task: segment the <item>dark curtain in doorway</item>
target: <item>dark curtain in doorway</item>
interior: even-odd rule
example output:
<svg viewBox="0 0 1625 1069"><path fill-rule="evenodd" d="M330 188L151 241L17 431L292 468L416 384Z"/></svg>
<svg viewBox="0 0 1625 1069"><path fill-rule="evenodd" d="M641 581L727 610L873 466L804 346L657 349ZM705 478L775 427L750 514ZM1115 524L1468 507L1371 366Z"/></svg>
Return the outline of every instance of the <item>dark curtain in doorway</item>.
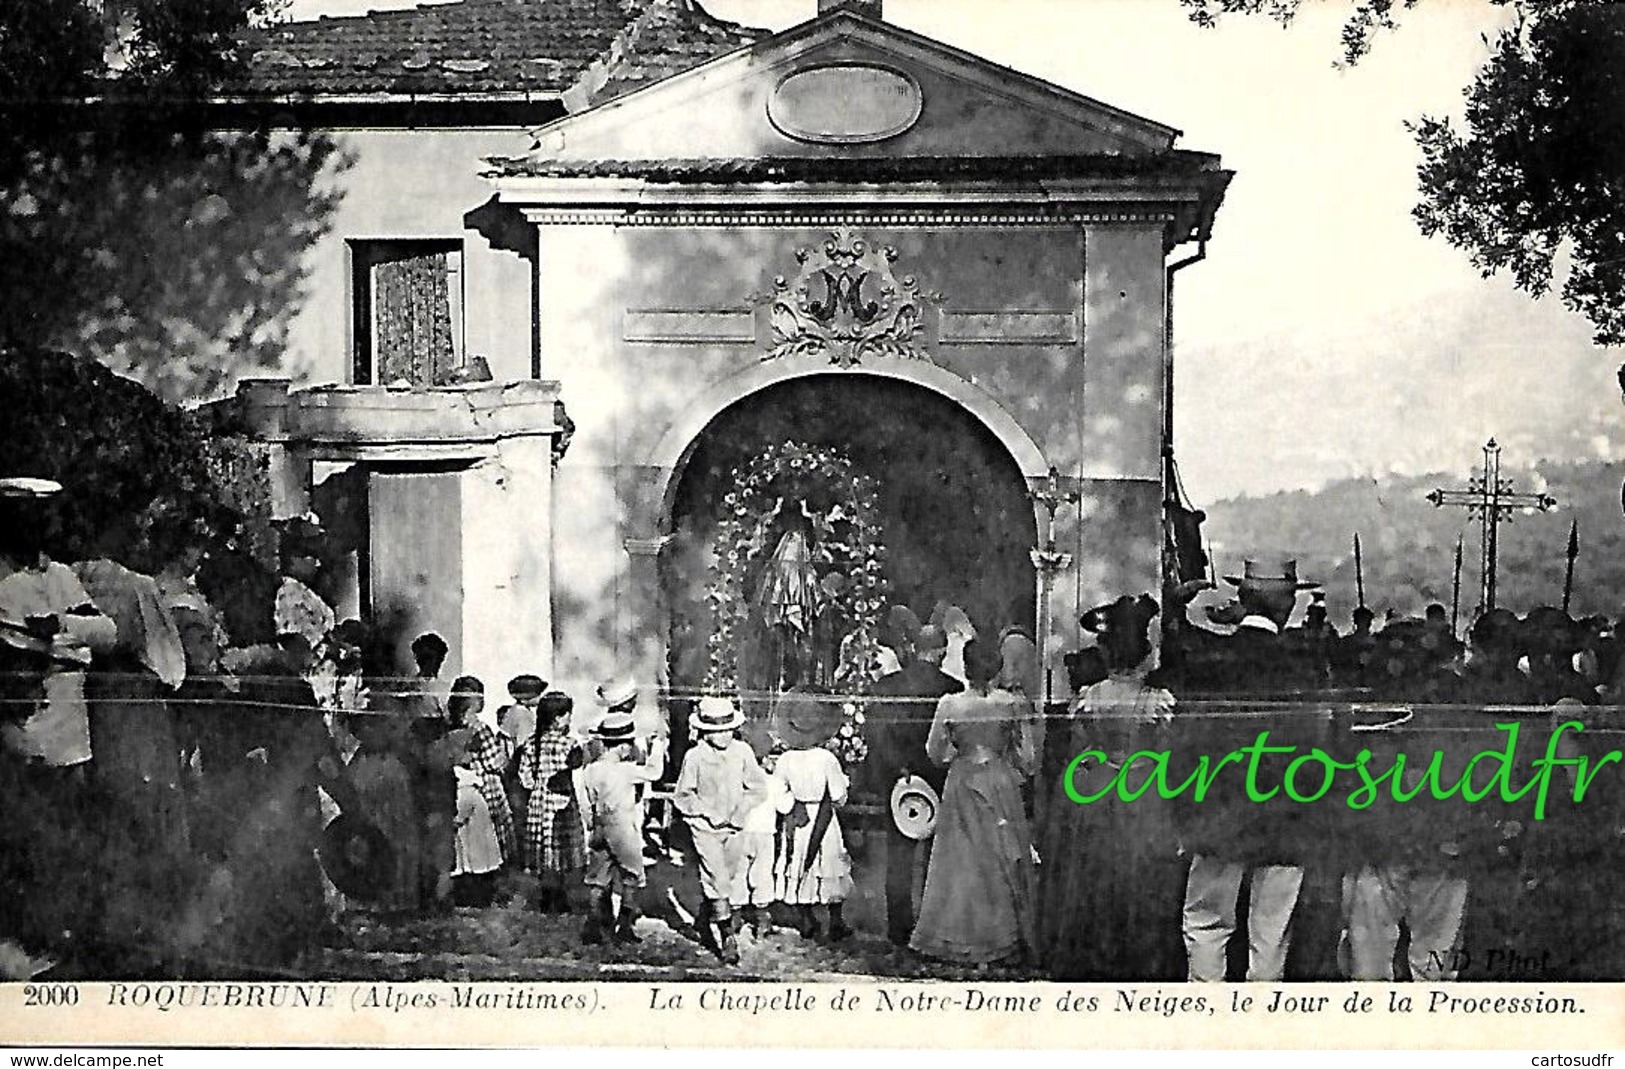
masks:
<svg viewBox="0 0 1625 1069"><path fill-rule="evenodd" d="M433 252L377 263L374 281L375 381L383 385L403 381L422 386L430 386L455 367L447 252Z"/></svg>

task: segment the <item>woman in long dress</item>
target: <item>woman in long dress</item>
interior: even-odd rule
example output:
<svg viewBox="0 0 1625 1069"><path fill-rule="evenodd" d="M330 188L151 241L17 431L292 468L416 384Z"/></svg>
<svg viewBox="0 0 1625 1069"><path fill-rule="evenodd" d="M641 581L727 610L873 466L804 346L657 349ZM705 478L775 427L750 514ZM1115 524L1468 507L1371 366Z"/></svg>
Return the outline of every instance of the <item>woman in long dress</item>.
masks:
<svg viewBox="0 0 1625 1069"><path fill-rule="evenodd" d="M1149 789L1130 804L1112 795L1086 805L1073 801L1062 782L1056 785L1041 855L1046 859L1040 898L1041 933L1047 970L1056 979L1174 981L1185 977L1185 959L1180 937L1184 866L1179 854L1171 802ZM1151 650L1145 629L1156 606L1124 599L1102 610L1107 622L1100 641L1108 663L1108 677L1083 689L1072 704L1069 756L1093 749L1107 754L1106 763L1090 759L1074 772L1073 787L1083 797L1105 792L1129 755L1139 750L1162 751L1174 704L1172 693L1146 683L1146 664ZM1147 765L1140 771L1131 770L1129 784L1137 788L1152 771Z"/></svg>
<svg viewBox="0 0 1625 1069"><path fill-rule="evenodd" d="M967 964L986 964L1014 958L1029 959L1036 955L1034 857L1022 796L1022 783L1036 770L1035 717L1026 699L992 686L1001 664L996 649L973 639L964 648L968 690L940 698L926 744L927 757L949 767L919 917L910 944L913 949L933 958Z"/></svg>

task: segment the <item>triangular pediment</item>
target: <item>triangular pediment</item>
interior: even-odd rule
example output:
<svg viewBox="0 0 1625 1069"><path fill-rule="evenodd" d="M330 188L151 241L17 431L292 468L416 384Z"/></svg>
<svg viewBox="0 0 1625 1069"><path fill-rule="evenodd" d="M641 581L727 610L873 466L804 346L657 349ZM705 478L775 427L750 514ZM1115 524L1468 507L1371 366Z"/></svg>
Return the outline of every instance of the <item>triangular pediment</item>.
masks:
<svg viewBox="0 0 1625 1069"><path fill-rule="evenodd" d="M1154 156L1171 150L1178 131L884 22L838 10L683 73L584 110L538 130L534 157L558 160L746 159L816 157Z"/></svg>

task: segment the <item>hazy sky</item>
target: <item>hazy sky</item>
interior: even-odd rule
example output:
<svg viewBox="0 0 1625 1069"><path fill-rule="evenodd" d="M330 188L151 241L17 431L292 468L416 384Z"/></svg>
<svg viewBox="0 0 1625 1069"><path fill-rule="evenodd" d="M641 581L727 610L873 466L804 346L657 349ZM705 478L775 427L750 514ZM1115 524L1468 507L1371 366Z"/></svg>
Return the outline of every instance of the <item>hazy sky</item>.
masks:
<svg viewBox="0 0 1625 1069"><path fill-rule="evenodd" d="M1508 466L1541 456L1625 458L1625 419L1614 374L1625 353L1592 347L1588 324L1564 310L1555 295L1536 302L1514 290L1506 278L1482 280L1463 254L1439 240L1423 239L1409 216L1416 199L1416 149L1403 124L1423 114L1459 115L1463 90L1488 53L1485 41L1509 16L1486 0L1426 0L1353 71L1334 70L1341 19L1352 3L1313 3L1289 30L1267 20L1231 18L1212 31L1191 25L1177 0L885 0L887 20L1183 130L1180 147L1218 153L1237 174L1217 221L1207 260L1179 274L1176 295L1176 446L1187 488L1198 504L1234 494L1315 486L1335 477L1390 471L1471 470L1492 433L1506 445ZM709 0L708 9L721 16L777 30L812 16L817 0ZM292 0L292 18L411 5L361 0Z"/></svg>

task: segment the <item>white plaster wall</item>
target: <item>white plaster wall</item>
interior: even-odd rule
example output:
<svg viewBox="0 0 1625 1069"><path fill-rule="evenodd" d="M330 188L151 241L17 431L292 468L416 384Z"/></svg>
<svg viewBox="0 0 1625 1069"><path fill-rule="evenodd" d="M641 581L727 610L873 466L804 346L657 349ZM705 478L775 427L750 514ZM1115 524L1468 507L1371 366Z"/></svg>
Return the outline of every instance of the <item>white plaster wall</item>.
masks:
<svg viewBox="0 0 1625 1069"><path fill-rule="evenodd" d="M347 240L389 238L447 238L463 240L465 353L487 356L497 381L531 377L531 265L517 254L493 249L483 236L465 227L463 216L490 200L493 189L479 176L486 156L518 154L528 148L531 139L523 129L344 130L331 135L339 144L338 162L329 168L328 184L343 194L332 220L332 230L307 254L305 298L290 327L287 367L298 370L297 384L348 383L351 377L351 279Z"/></svg>
<svg viewBox="0 0 1625 1069"><path fill-rule="evenodd" d="M552 612L550 595L552 572L552 476L550 437L542 436L509 438L498 443L496 457L469 468L462 476L463 515L462 542L463 593L462 668L484 681L489 704L505 701L506 680L529 671L550 679L553 669Z"/></svg>

